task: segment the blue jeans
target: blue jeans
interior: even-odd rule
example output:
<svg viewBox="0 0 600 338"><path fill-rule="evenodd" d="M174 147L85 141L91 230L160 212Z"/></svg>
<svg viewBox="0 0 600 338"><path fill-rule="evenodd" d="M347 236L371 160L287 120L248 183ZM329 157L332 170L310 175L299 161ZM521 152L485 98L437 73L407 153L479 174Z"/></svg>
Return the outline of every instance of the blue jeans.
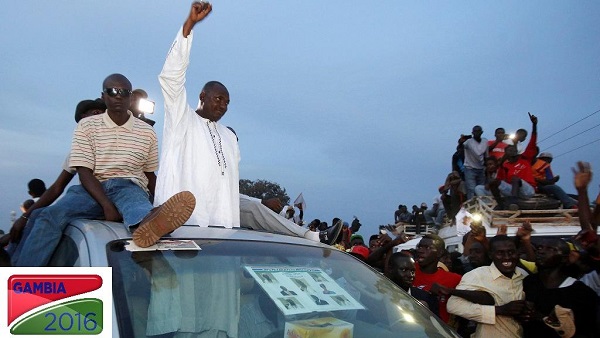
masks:
<svg viewBox="0 0 600 338"><path fill-rule="evenodd" d="M484 185L477 185L475 188L475 192L476 196L492 196L492 192L484 187L486 186Z"/></svg>
<svg viewBox="0 0 600 338"><path fill-rule="evenodd" d="M519 189L518 196L514 196L525 199L530 198L535 194L535 190L530 184L525 181L521 179L521 185ZM504 181L501 181L499 187L500 192L502 196L508 197L512 196L512 185Z"/></svg>
<svg viewBox="0 0 600 338"><path fill-rule="evenodd" d="M564 208L570 208L577 205L578 201L568 196L566 192L559 186L553 184L551 185L538 185L538 191L545 194L553 196L555 198L560 200Z"/></svg>
<svg viewBox="0 0 600 338"><path fill-rule="evenodd" d="M71 186L64 196L55 203L41 211L39 215L31 227L31 231L26 241L22 242L22 250L16 262L15 266L46 266L62 236L62 232L71 221L78 219L103 219L103 209L82 185ZM104 193L113 203L122 216L126 226L138 224L153 209L149 199L148 193L129 179L111 179L101 183Z"/></svg>
<svg viewBox="0 0 600 338"><path fill-rule="evenodd" d="M445 209L443 208L438 207L437 212L433 213L433 209L424 210L426 211L423 213L427 223L429 224L433 224L438 228L442 225L443 219L446 214Z"/></svg>
<svg viewBox="0 0 600 338"><path fill-rule="evenodd" d="M467 199L470 199L475 196L475 187L478 185L485 185L485 174L484 169L477 169L465 167L465 186L467 194Z"/></svg>

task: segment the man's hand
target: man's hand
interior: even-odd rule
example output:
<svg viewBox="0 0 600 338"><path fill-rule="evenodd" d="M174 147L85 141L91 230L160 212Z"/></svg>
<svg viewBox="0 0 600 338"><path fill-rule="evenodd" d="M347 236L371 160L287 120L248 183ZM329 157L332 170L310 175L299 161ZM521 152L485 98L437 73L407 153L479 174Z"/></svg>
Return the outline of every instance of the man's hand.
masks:
<svg viewBox="0 0 600 338"><path fill-rule="evenodd" d="M210 13L212 9L212 5L210 3L201 1L200 2L196 2L192 3L191 9L188 18L189 22L190 21L194 24L202 20Z"/></svg>
<svg viewBox="0 0 600 338"><path fill-rule="evenodd" d="M103 207L104 212L105 220L117 222L122 220L122 216L119 212L114 205L114 204L111 203Z"/></svg>
<svg viewBox="0 0 600 338"><path fill-rule="evenodd" d="M581 230L575 237L575 240L579 242L584 249L589 251L592 248L597 245L599 237L595 231L596 230L588 229L583 229L585 230Z"/></svg>
<svg viewBox="0 0 600 338"><path fill-rule="evenodd" d="M403 231L401 233L397 235L397 236L392 242L392 246L396 246L404 243L408 241L409 239L408 235Z"/></svg>
<svg viewBox="0 0 600 338"><path fill-rule="evenodd" d="M450 296L453 289L447 287L438 283L433 283L431 287L429 292L435 295L440 296Z"/></svg>
<svg viewBox="0 0 600 338"><path fill-rule="evenodd" d="M560 175L555 175L553 179L554 183L558 182L560 178Z"/></svg>
<svg viewBox="0 0 600 338"><path fill-rule="evenodd" d="M528 113L529 117L531 122L532 122L532 124L536 125L538 122L538 118L534 115L529 112Z"/></svg>
<svg viewBox="0 0 600 338"><path fill-rule="evenodd" d="M516 236L521 240L530 240L531 238L531 234L533 231L533 229L530 222L528 221L524 221L526 222L523 222L522 226L517 229Z"/></svg>
<svg viewBox="0 0 600 338"><path fill-rule="evenodd" d="M484 226L480 225L476 225L472 223L471 222L470 228L471 232L470 230L471 235L475 241L482 242L486 241L486 230Z"/></svg>
<svg viewBox="0 0 600 338"><path fill-rule="evenodd" d="M517 301L512 301L503 305L497 306L495 307L496 311L496 315L513 316L520 316L528 310L528 306L526 300L515 300Z"/></svg>
<svg viewBox="0 0 600 338"><path fill-rule="evenodd" d="M207 2L194 2L191 7L190 13L183 26L183 35L186 39L191 32L196 23L204 19L212 10L212 5Z"/></svg>
<svg viewBox="0 0 600 338"><path fill-rule="evenodd" d="M590 164L587 162L579 161L577 163L578 169L572 168L574 175L574 184L577 189L586 189L592 179L592 172Z"/></svg>
<svg viewBox="0 0 600 338"><path fill-rule="evenodd" d="M379 235L376 242L379 247L383 246L391 242L392 242L392 238L389 235L385 234L379 234Z"/></svg>
<svg viewBox="0 0 600 338"><path fill-rule="evenodd" d="M22 217L19 217L13 224L11 229L10 230L9 235L10 233L10 241L13 242L17 243L21 240L22 232L28 220Z"/></svg>
<svg viewBox="0 0 600 338"><path fill-rule="evenodd" d="M278 198L273 198L269 199L261 200L261 203L273 211L278 214L282 211L283 207L283 206L281 202Z"/></svg>
<svg viewBox="0 0 600 338"><path fill-rule="evenodd" d="M507 225L505 224L503 224L498 227L496 235L507 235Z"/></svg>

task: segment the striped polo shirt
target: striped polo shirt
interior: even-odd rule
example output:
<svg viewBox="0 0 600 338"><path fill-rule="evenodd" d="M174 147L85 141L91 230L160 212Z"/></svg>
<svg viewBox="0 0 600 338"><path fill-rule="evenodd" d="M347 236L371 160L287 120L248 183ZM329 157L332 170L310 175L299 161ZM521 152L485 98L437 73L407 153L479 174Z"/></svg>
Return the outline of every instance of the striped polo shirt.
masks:
<svg viewBox="0 0 600 338"><path fill-rule="evenodd" d="M148 180L144 172L155 172L158 168L158 141L154 129L146 123L132 116L131 112L128 112L130 117L126 123L118 127L106 112L105 113L82 119L76 127L72 141L69 167L85 167L93 170L95 176L100 182L115 178L126 178L130 179L147 191Z"/></svg>

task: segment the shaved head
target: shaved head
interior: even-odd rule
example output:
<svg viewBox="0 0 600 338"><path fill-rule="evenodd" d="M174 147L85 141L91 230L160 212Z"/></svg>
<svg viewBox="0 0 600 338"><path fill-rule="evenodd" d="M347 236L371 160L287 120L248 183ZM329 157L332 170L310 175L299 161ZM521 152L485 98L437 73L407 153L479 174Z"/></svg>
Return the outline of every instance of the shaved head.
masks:
<svg viewBox="0 0 600 338"><path fill-rule="evenodd" d="M125 76L121 74L116 73L108 76L107 76L103 82L103 88L107 88L111 86L112 83L118 83L122 85L127 85L126 89L130 89L131 91L132 86L130 82Z"/></svg>
<svg viewBox="0 0 600 338"><path fill-rule="evenodd" d="M210 81L206 83L202 89L202 91L209 92L207 91L211 91L214 89L225 89L223 90L227 91L227 89L223 84L218 81Z"/></svg>

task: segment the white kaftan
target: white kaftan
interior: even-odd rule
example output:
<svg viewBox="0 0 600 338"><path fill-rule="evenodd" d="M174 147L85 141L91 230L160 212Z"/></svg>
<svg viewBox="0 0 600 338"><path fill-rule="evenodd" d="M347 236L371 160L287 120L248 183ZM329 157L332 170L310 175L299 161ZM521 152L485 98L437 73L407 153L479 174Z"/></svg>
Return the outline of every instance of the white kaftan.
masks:
<svg viewBox="0 0 600 338"><path fill-rule="evenodd" d="M157 177L154 204L159 205L178 192L187 190L192 192L196 199L196 207L187 223L202 226L214 225L229 227L238 227L240 223L239 192L239 168L240 154L236 135L225 126L217 122L212 122L199 116L187 102L187 94L184 86L193 37L193 32L184 39L181 28L172 45L159 78L165 102L165 112L163 140L160 165ZM217 153L222 149L225 160Z"/></svg>

